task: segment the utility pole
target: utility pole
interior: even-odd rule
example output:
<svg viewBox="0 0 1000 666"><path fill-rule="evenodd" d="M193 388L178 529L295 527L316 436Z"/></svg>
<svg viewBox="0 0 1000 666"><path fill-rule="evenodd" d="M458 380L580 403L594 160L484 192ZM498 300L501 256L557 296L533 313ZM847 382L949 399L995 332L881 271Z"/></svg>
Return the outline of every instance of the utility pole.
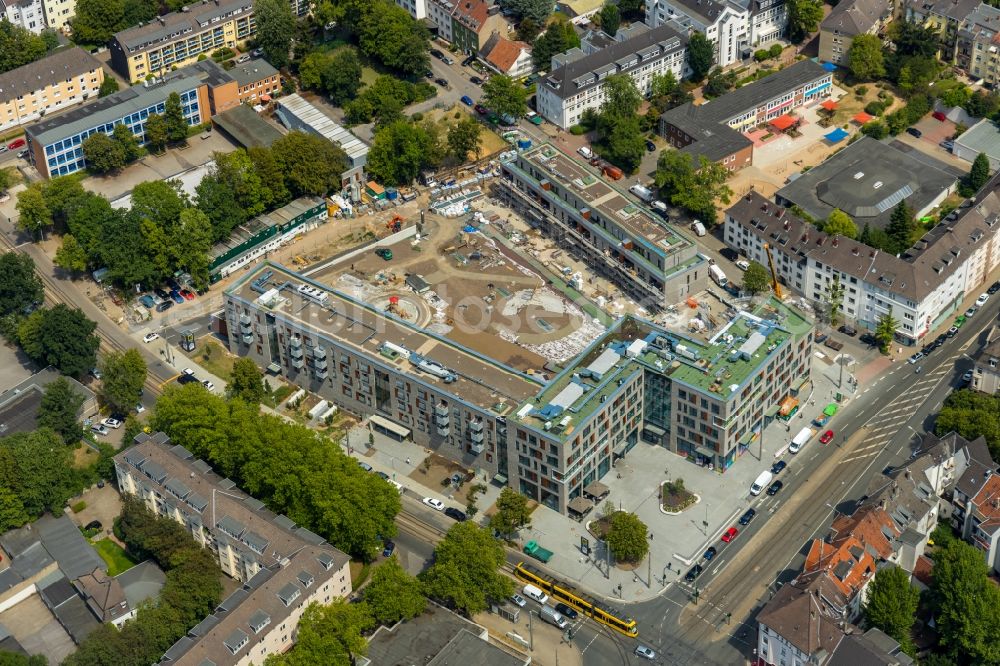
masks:
<svg viewBox="0 0 1000 666"><path fill-rule="evenodd" d="M532 612L530 609L528 614L529 636L529 651L533 651L533 629L532 616Z"/></svg>
<svg viewBox="0 0 1000 666"><path fill-rule="evenodd" d="M648 588L651 588L652 580L651 576L652 558L653 557L652 553L652 549L650 549L648 557L647 585Z"/></svg>

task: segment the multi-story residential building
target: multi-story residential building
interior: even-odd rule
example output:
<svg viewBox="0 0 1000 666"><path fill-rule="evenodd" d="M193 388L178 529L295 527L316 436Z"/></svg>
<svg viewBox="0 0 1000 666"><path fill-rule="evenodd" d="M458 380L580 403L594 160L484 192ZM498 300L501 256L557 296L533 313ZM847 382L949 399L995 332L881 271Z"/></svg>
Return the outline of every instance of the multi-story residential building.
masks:
<svg viewBox="0 0 1000 666"><path fill-rule="evenodd" d="M699 462L727 469L748 447L777 410L777 403L797 391L808 379L813 327L803 316L774 300L751 312L742 312L710 339L695 339L630 317L620 320L548 384L492 359L273 264L264 264L225 291L225 316L231 349L350 412L368 416L373 428L401 440L411 440L494 477L558 512L585 511L583 489L609 472L614 458L624 456L639 440L666 447Z"/></svg>
<svg viewBox="0 0 1000 666"><path fill-rule="evenodd" d="M894 5L893 0L846 0L835 6L829 15L820 23L819 60L845 66L849 65L847 56L854 38L865 34L882 35L886 27L893 17Z"/></svg>
<svg viewBox="0 0 1000 666"><path fill-rule="evenodd" d="M957 506L961 506L963 510L961 523L958 527L963 538L983 552L986 563L992 572L1000 572L1000 475L990 468L986 468L979 477L971 475L966 481L965 487L960 486L956 488L953 500Z"/></svg>
<svg viewBox="0 0 1000 666"><path fill-rule="evenodd" d="M452 29L452 41L462 52L474 55L478 54L494 32L506 35L509 30L509 26L500 12L500 7L491 0L456 0L456 6L451 15Z"/></svg>
<svg viewBox="0 0 1000 666"><path fill-rule="evenodd" d="M832 84L832 74L811 60L803 60L765 78L737 89L709 102L699 105L689 103L669 110L661 116L659 131L671 145L695 156L702 156L736 170L752 164L752 142L741 133L788 113L795 109L829 96Z"/></svg>
<svg viewBox="0 0 1000 666"><path fill-rule="evenodd" d="M408 11L413 18L417 20L422 20L427 17L427 8L428 0L395 0L395 4Z"/></svg>
<svg viewBox="0 0 1000 666"><path fill-rule="evenodd" d="M59 51L42 59L7 72L0 75L0 132L33 121L46 114L81 104L91 97L96 98L104 78L104 71L100 62L78 46Z"/></svg>
<svg viewBox="0 0 1000 666"><path fill-rule="evenodd" d="M787 26L787 9L783 0L645 0L646 22L653 27L673 21L688 29L700 32L713 42L715 49L715 65L726 67L749 57L753 49L767 44L780 38Z"/></svg>
<svg viewBox="0 0 1000 666"><path fill-rule="evenodd" d="M263 58L254 58L249 61L237 65L227 73L233 78L237 91L236 99L238 104L246 103L253 104L269 101L270 97L281 91L281 78L278 70ZM217 110L213 109L213 115L227 109Z"/></svg>
<svg viewBox="0 0 1000 666"><path fill-rule="evenodd" d="M498 73L506 75L516 79L526 77L534 71L532 56L531 45L524 42L509 40L503 37L498 33L494 33L487 41L480 54L480 58L489 68Z"/></svg>
<svg viewBox="0 0 1000 666"><path fill-rule="evenodd" d="M58 31L64 31L68 29L68 22L75 16L76 4L76 0L42 0L43 6L43 13L45 20L46 28Z"/></svg>
<svg viewBox="0 0 1000 666"><path fill-rule="evenodd" d="M997 394L1000 390L1000 328L994 327L989 330L987 341L978 351L973 354L974 367L971 387L978 391L991 394Z"/></svg>
<svg viewBox="0 0 1000 666"><path fill-rule="evenodd" d="M939 54L942 59L950 62L955 59L959 29L963 21L981 4L979 0L910 0L906 5L903 13L907 21L920 24L928 28L932 28L939 38Z"/></svg>
<svg viewBox="0 0 1000 666"><path fill-rule="evenodd" d="M826 300L831 282L837 280L844 288L843 313L860 326L873 330L884 314L891 314L898 323L896 340L912 346L957 311L966 295L981 291L987 276L1000 265L1000 178L995 177L971 200L966 202L899 257L869 247L851 239L821 233L812 225L753 191L743 197L726 213L724 235L726 245L765 265L769 262L763 245L769 246L779 278L793 289L813 301Z"/></svg>
<svg viewBox="0 0 1000 666"><path fill-rule="evenodd" d="M1000 81L1000 56L997 44L1000 33L1000 10L982 2L960 22L952 62L976 79L982 79L988 86L995 87Z"/></svg>
<svg viewBox="0 0 1000 666"><path fill-rule="evenodd" d="M102 623L110 623L119 628L126 622L136 616L138 610L130 606L120 582L115 578L108 575L106 571L96 567L92 572L82 576L75 581L76 586L88 607L95 616Z"/></svg>
<svg viewBox="0 0 1000 666"><path fill-rule="evenodd" d="M637 205L616 188L552 145L544 144L501 162L502 176L498 186L498 195L508 205L522 213L527 221L560 243L573 244L594 272L611 280L644 307L657 311L702 290L708 284L708 262L698 251L694 242L665 224L646 209Z"/></svg>
<svg viewBox="0 0 1000 666"><path fill-rule="evenodd" d="M45 178L77 172L86 166L81 145L84 139L96 132L112 133L116 124L125 124L141 143L145 143L145 123L149 113L164 113L167 98L174 92L179 93L184 117L191 126L207 122L212 115L238 106L249 94L239 90L254 90L252 76L245 71L241 86L234 77L210 60L204 60L181 69L153 82L135 86L30 126L26 130L30 160ZM269 80L272 76L265 70L260 70L261 81Z"/></svg>
<svg viewBox="0 0 1000 666"><path fill-rule="evenodd" d="M13 24L37 34L41 33L46 27L42 0L0 0L0 18L5 18Z"/></svg>
<svg viewBox="0 0 1000 666"><path fill-rule="evenodd" d="M241 492L232 482L216 475L209 466L179 445L172 445L164 433L136 436L135 445L114 457L117 480L121 492L139 498L155 514L178 522L191 532L193 538L217 556L221 570L243 585L219 606L214 614L196 626L169 649L159 663L182 666L212 663L221 666L248 666L252 663L263 663L267 655L284 652L292 647L298 621L306 606L313 602L324 604L351 594L348 556L326 543L321 537L266 509L263 503Z"/></svg>
<svg viewBox="0 0 1000 666"><path fill-rule="evenodd" d="M685 75L687 38L677 31L675 24L663 25L651 29L642 24L636 24L629 29L620 30L613 41L606 46L587 53L578 48L554 57L551 73L537 82L537 112L553 123L564 129L576 124L587 109L598 109L605 103L604 80L610 75L629 74L642 94L649 94L653 76L671 71L679 81Z"/></svg>
<svg viewBox="0 0 1000 666"><path fill-rule="evenodd" d="M453 41L453 34L451 17L455 9L456 2L452 0L427 0L427 18L432 26L432 28L436 28L438 37L449 42Z"/></svg>

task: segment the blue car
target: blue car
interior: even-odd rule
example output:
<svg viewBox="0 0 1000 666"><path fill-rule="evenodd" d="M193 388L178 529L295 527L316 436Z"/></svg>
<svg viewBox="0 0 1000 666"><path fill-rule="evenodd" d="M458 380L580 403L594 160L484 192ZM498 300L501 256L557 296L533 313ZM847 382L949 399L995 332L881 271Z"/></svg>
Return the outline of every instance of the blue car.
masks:
<svg viewBox="0 0 1000 666"><path fill-rule="evenodd" d="M474 105L474 102L471 97L467 96L462 96L461 98L461 102L466 105L470 107Z"/></svg>
<svg viewBox="0 0 1000 666"><path fill-rule="evenodd" d="M714 558L717 553L716 547L709 547L705 553L704 553L703 557L706 561L710 561Z"/></svg>
<svg viewBox="0 0 1000 666"><path fill-rule="evenodd" d="M147 294L143 294L139 299L141 304L148 309L153 309L156 304L152 297Z"/></svg>
<svg viewBox="0 0 1000 666"><path fill-rule="evenodd" d="M179 304L184 303L184 299L180 294L178 290L174 289L169 292L169 296L174 303Z"/></svg>

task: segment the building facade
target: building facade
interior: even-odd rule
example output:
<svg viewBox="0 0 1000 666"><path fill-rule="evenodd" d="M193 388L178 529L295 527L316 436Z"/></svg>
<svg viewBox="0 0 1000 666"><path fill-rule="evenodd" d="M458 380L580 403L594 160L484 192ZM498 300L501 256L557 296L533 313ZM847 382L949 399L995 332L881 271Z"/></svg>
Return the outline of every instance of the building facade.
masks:
<svg viewBox="0 0 1000 666"><path fill-rule="evenodd" d="M854 38L860 35L868 34L882 36L888 24L894 16L894 3L890 0L850 0L838 4L820 24L819 60L844 66L848 65L848 53Z"/></svg>
<svg viewBox="0 0 1000 666"><path fill-rule="evenodd" d="M23 28L35 34L41 33L46 27L42 0L0 0L0 17L5 18L13 24Z"/></svg>
<svg viewBox="0 0 1000 666"><path fill-rule="evenodd" d="M517 79L529 76L534 70L531 45L520 41L509 40L503 37L498 33L494 33L487 41L480 55L480 59L493 71Z"/></svg>
<svg viewBox="0 0 1000 666"><path fill-rule="evenodd" d="M882 317L889 313L898 323L896 341L910 345L917 344L930 331L958 312L966 295L982 291L987 276L1000 265L1000 197L997 192L1000 180L995 177L977 194L975 201L968 201L903 254L897 257L841 236L828 236L782 207L753 192L740 199L725 215L724 239L727 245L766 266L768 258L764 245L768 246L780 279L798 293L816 302L828 301L831 285L836 282L843 287L843 314L861 327L874 330Z"/></svg>
<svg viewBox="0 0 1000 666"><path fill-rule="evenodd" d="M75 16L76 4L76 0L42 0L43 4L43 13L45 18L46 28L53 30L65 32L68 28L68 22Z"/></svg>
<svg viewBox="0 0 1000 666"><path fill-rule="evenodd" d="M293 646L297 623L307 604L315 602L323 604L346 597L352 592L348 556L326 543L322 538L267 510L264 505L213 473L208 465L180 446L173 446L163 432L152 435L140 434L134 446L115 456L115 466L120 492L137 497L156 515L176 521L192 534L193 538L217 556L221 570L242 584L232 596L221 603L214 614L195 627L170 648L159 663L181 666L205 664L240 666L263 662L268 655L284 652Z"/></svg>
<svg viewBox="0 0 1000 666"><path fill-rule="evenodd" d="M612 75L626 74L631 77L642 95L649 95L653 77L671 71L679 81L685 75L687 38L680 34L673 25L663 25L650 29L640 23L619 32L612 43L588 54L577 48L553 59L552 72L537 82L536 104L538 113L561 128L566 129L578 123L586 109L599 109L605 101L603 80Z"/></svg>
<svg viewBox="0 0 1000 666"><path fill-rule="evenodd" d="M97 98L105 74L101 64L87 52L77 47L73 47L52 54L40 60L7 72L0 75L0 132L37 120L47 113L54 112L81 104L90 98Z"/></svg>
<svg viewBox="0 0 1000 666"><path fill-rule="evenodd" d="M396 5L404 9L416 20L422 20L427 17L427 0L395 0Z"/></svg>
<svg viewBox="0 0 1000 666"><path fill-rule="evenodd" d="M1000 391L1000 329L994 327L989 331L986 343L973 355L974 365L973 377L971 387L975 390L995 395Z"/></svg>
<svg viewBox="0 0 1000 666"><path fill-rule="evenodd" d="M451 22L452 42L462 52L473 55L477 55L493 33L507 34L509 27L500 12L500 7L493 2L485 0L456 0L456 5L451 15Z"/></svg>
<svg viewBox="0 0 1000 666"><path fill-rule="evenodd" d="M454 38L451 17L456 7L454 0L427 0L427 17L430 22L437 30L438 37L448 42L452 42Z"/></svg>

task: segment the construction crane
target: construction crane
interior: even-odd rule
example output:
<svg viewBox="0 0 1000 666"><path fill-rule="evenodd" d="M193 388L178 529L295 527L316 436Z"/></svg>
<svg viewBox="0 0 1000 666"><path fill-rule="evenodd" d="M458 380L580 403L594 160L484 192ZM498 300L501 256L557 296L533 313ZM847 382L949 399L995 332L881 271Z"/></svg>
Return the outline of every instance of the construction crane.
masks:
<svg viewBox="0 0 1000 666"><path fill-rule="evenodd" d="M769 244L764 242L763 247L767 255L770 270L772 278L772 286L775 296L780 300L783 298L782 291L779 283L774 261Z"/></svg>

